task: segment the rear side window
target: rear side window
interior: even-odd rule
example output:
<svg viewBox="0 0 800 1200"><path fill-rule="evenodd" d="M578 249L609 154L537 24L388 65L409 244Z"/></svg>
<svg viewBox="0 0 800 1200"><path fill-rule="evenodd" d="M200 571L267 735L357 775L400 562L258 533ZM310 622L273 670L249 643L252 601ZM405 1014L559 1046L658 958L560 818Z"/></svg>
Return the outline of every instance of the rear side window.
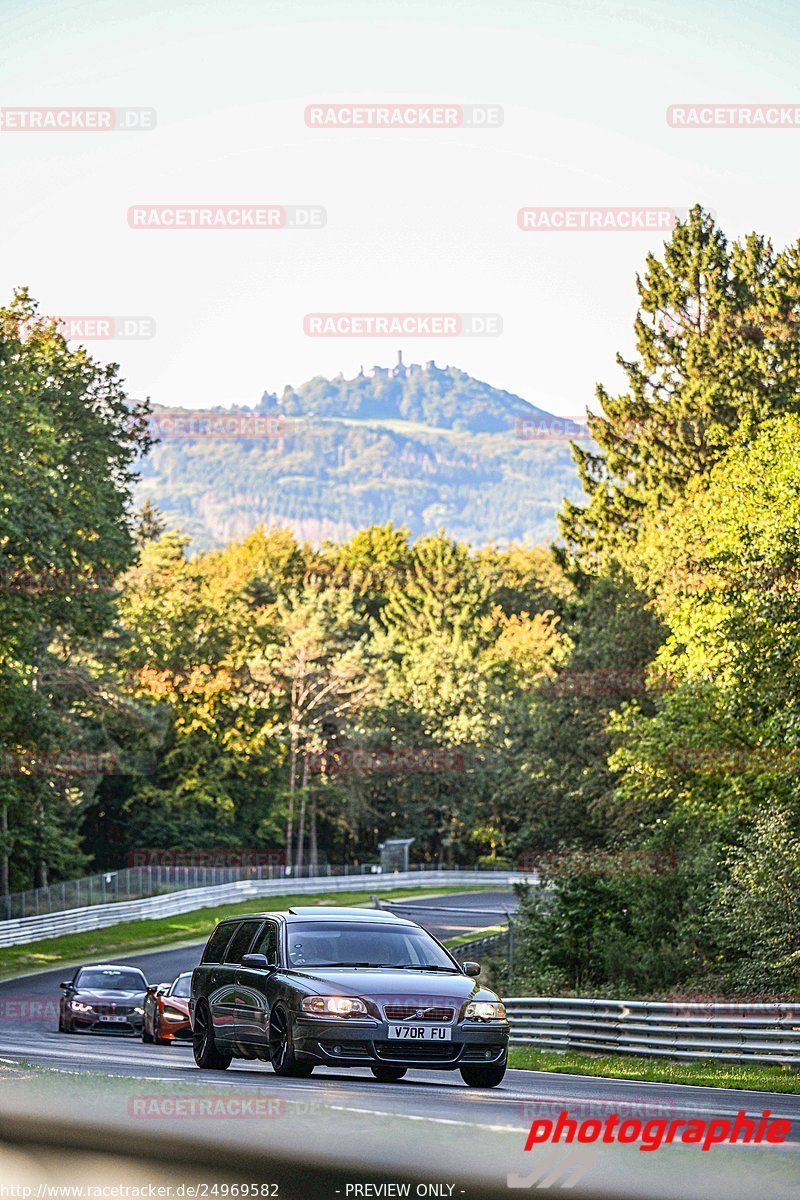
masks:
<svg viewBox="0 0 800 1200"><path fill-rule="evenodd" d="M247 952L261 924L256 921L245 921L236 931L225 955L225 963L239 963L243 954Z"/></svg>
<svg viewBox="0 0 800 1200"><path fill-rule="evenodd" d="M270 963L277 963L277 932L275 924L268 922L264 927L254 948L253 952L256 953L264 954Z"/></svg>
<svg viewBox="0 0 800 1200"><path fill-rule="evenodd" d="M201 962L221 963L224 957L224 953L234 927L231 923L219 924L208 941Z"/></svg>

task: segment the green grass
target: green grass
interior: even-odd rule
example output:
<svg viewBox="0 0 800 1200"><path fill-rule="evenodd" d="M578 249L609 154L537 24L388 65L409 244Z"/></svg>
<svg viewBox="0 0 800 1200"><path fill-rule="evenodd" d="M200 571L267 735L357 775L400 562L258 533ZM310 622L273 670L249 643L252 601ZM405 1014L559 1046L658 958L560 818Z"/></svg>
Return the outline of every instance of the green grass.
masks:
<svg viewBox="0 0 800 1200"><path fill-rule="evenodd" d="M654 1060L630 1056L593 1056L569 1052L561 1053L539 1051L527 1046L511 1046L508 1065L517 1069L617 1079L784 1093L800 1094L800 1072L793 1068L766 1064L721 1063L710 1061Z"/></svg>
<svg viewBox="0 0 800 1200"><path fill-rule="evenodd" d="M485 937L507 932L507 926L498 925L483 928L445 940L443 943L449 949L463 945Z"/></svg>
<svg viewBox="0 0 800 1200"><path fill-rule="evenodd" d="M54 968L109 955L116 957L136 951L163 948L206 939L217 922L224 917L244 915L252 912L284 909L296 904L369 905L371 893L367 891L306 894L290 894L250 899L236 904L208 907L169 917L120 923L105 929L69 935L18 946L0 948L0 980L21 973ZM463 885L443 888L401 888L379 893L382 899L416 898L469 891L492 890L484 888L467 888Z"/></svg>

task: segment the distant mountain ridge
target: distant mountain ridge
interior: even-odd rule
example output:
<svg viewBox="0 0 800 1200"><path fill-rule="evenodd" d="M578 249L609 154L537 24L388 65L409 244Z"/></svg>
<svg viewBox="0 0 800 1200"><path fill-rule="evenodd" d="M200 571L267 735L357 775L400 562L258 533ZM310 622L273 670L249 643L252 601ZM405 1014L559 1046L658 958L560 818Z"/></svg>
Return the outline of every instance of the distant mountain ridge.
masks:
<svg viewBox="0 0 800 1200"><path fill-rule="evenodd" d="M377 367L352 379L317 377L296 388L287 386L281 395L265 392L256 408L215 408L213 421L194 410L156 406L155 425L161 440L141 465L140 499L149 498L160 508L168 524L190 535L195 551L214 548L246 535L259 524L290 527L302 541L345 540L363 526L391 521L416 536L442 528L453 536L476 545L514 541L540 542L557 535L556 513L565 498L578 499L581 491L565 431L568 423L515 395L475 379L457 367L405 366L400 357L395 368Z"/></svg>
<svg viewBox="0 0 800 1200"><path fill-rule="evenodd" d="M515 428L517 420L555 420L552 415L516 395L475 379L457 367L437 367L432 359L424 365L402 363L402 352L398 352L398 361L394 368L375 366L368 375L362 371L353 379L315 377L296 389L288 385L280 398L275 394L263 393L259 411L282 413L286 416L326 416L364 420L389 419L417 422L433 427L478 433L496 433Z"/></svg>

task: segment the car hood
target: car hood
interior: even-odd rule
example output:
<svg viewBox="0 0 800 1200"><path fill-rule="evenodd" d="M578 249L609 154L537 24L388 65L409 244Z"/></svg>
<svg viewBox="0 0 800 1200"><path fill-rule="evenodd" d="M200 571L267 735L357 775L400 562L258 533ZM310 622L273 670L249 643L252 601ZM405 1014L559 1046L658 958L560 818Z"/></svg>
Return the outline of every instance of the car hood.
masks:
<svg viewBox="0 0 800 1200"><path fill-rule="evenodd" d="M394 971L383 968L325 968L292 969L286 973L296 985L307 987L309 993L364 996L387 1001L423 1003L446 1000L460 1002L477 998L496 999L495 993L481 987L473 978L459 974L408 970Z"/></svg>
<svg viewBox="0 0 800 1200"><path fill-rule="evenodd" d="M110 1003L143 1005L146 994L142 991L96 990L88 990L80 989L72 998L81 1002L90 1003Z"/></svg>
<svg viewBox="0 0 800 1200"><path fill-rule="evenodd" d="M189 998L179 997L165 996L158 997L164 1006L172 1007L188 1015L189 1011Z"/></svg>

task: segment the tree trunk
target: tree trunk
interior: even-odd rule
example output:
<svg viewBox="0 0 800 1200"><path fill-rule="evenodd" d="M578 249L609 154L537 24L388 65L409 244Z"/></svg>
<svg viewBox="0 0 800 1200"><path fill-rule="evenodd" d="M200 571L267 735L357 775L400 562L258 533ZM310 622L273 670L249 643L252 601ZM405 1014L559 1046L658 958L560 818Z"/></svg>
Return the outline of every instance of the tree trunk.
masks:
<svg viewBox="0 0 800 1200"><path fill-rule="evenodd" d="M292 857L293 823L294 815L294 797L296 782L297 751L298 747L296 733L293 729L291 736L290 752L289 805L286 828L286 865L291 868L293 864Z"/></svg>
<svg viewBox="0 0 800 1200"><path fill-rule="evenodd" d="M318 868L317 818L317 796L316 791L312 794L311 805L311 816L310 835L309 858L310 866L315 872Z"/></svg>
<svg viewBox="0 0 800 1200"><path fill-rule="evenodd" d="M45 822L44 805L40 800L36 805L35 812L35 820L34 824L38 832L38 839L41 856L34 869L34 888L46 888L48 884L48 867L42 844L43 840L43 831Z"/></svg>
<svg viewBox="0 0 800 1200"><path fill-rule="evenodd" d="M304 850L305 824L307 793L308 763L308 757L305 753L303 761L300 801L300 807L298 824L297 851L295 861L298 867L303 866Z"/></svg>
<svg viewBox="0 0 800 1200"><path fill-rule="evenodd" d="M8 831L8 809L7 802L3 802L0 806L0 839L2 843L0 847L0 896L4 897L10 895L9 856L6 838Z"/></svg>

